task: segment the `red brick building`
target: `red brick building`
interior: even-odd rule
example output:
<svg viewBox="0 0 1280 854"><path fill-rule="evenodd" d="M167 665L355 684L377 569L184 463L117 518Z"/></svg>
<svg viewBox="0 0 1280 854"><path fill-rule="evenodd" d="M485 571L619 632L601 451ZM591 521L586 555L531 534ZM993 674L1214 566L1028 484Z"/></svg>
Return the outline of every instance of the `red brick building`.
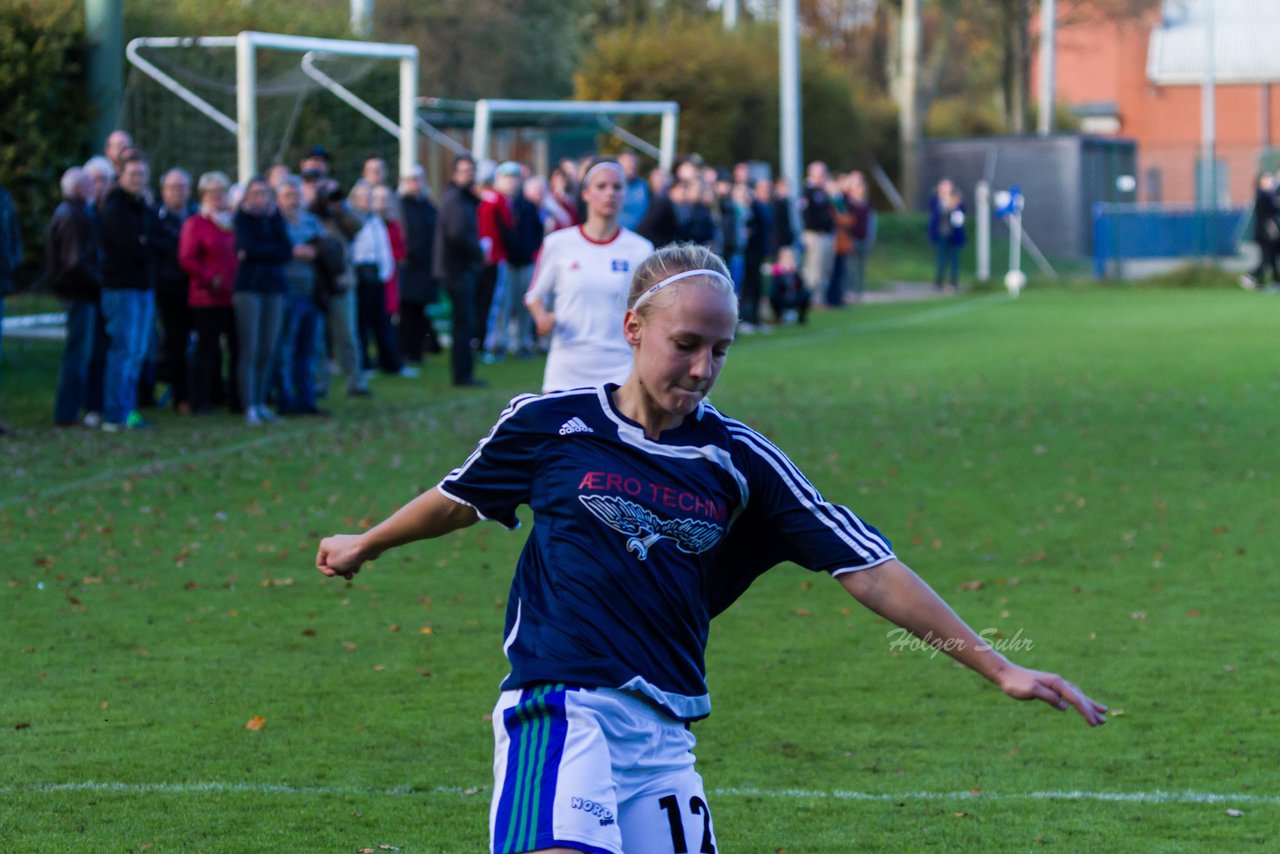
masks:
<svg viewBox="0 0 1280 854"><path fill-rule="evenodd" d="M1280 141L1280 93L1271 81L1280 81L1280 1L1251 0L1153 0L1142 19L1117 20L1105 17L1087 0L1058 0L1058 26L1056 42L1056 99L1081 117L1084 132L1132 138L1138 143L1138 200L1189 204L1197 199L1197 165L1201 158L1202 84L1209 61L1208 32L1213 34L1212 62L1215 80L1216 177L1220 201L1238 206L1251 202L1255 175L1267 151ZM1269 169L1280 164L1267 157ZM1038 70L1038 56L1033 62L1033 76Z"/></svg>

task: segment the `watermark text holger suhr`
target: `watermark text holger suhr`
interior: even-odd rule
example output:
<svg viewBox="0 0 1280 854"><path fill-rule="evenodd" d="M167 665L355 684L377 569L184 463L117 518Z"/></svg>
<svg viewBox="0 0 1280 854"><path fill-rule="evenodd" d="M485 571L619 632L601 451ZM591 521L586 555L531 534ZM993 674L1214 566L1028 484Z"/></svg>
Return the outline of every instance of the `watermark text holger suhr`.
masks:
<svg viewBox="0 0 1280 854"><path fill-rule="evenodd" d="M895 627L887 632L890 650L894 652L908 651L917 652L928 652L932 659L940 652L948 653L962 651L965 646L965 641L957 638L945 638L935 637L931 631L922 637L917 637L904 628ZM1005 636L996 628L989 627L978 631L978 650L992 649L1000 653L1029 651L1034 648L1034 640L1024 636L1023 629L1019 628L1012 636Z"/></svg>

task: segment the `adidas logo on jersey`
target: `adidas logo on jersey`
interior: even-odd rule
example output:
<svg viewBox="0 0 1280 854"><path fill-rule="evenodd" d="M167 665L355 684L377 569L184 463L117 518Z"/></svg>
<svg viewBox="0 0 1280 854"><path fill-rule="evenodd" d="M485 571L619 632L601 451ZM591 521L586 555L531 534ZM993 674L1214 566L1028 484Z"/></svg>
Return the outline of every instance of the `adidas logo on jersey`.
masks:
<svg viewBox="0 0 1280 854"><path fill-rule="evenodd" d="M579 418L576 416L563 424L559 430L559 434L563 436L578 433L590 433L594 431Z"/></svg>

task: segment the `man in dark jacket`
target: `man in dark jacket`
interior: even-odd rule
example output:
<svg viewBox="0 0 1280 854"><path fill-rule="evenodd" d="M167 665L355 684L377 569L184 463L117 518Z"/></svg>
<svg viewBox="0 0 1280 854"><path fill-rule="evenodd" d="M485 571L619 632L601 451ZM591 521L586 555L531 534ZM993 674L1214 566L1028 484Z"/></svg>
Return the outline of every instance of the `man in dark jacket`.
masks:
<svg viewBox="0 0 1280 854"><path fill-rule="evenodd" d="M416 166L402 181L400 199L402 211L402 223L406 254L400 266L399 284L401 301L400 320L400 341L402 358L409 364L421 365L424 349L435 354L441 351L426 307L438 299L438 287L433 270L433 261L438 212L426 191L421 167Z"/></svg>
<svg viewBox="0 0 1280 854"><path fill-rule="evenodd" d="M1256 180L1256 190L1253 211L1253 236L1260 249L1260 259L1257 267L1252 271L1243 275L1240 280L1241 286L1249 290L1255 290L1260 283L1266 283L1268 274L1280 285L1280 269L1277 265L1277 257L1280 246L1280 208L1277 204L1274 178L1270 172L1260 172Z"/></svg>
<svg viewBox="0 0 1280 854"><path fill-rule="evenodd" d="M433 264L436 275L444 284L452 304L452 331L451 364L453 385L461 387L484 386L484 382L474 377L474 359L470 343L479 328L474 313L476 279L484 260L485 254L479 241L477 216L479 201L473 190L476 170L474 159L463 154L455 160L450 184L443 194L435 240Z"/></svg>
<svg viewBox="0 0 1280 854"><path fill-rule="evenodd" d="M18 218L10 195L6 189L0 186L0 331L4 316L4 300L12 288L14 270L22 263L22 246L20 240L20 231ZM4 422L0 420L0 436L11 432Z"/></svg>
<svg viewBox="0 0 1280 854"><path fill-rule="evenodd" d="M64 173L61 180L62 201L53 214L45 249L46 280L51 290L61 301L67 315L66 336L54 406L54 421L59 426L67 427L77 425L81 408L86 404L90 362L94 351L102 276L101 246L88 204L95 194L91 176L74 166Z"/></svg>
<svg viewBox="0 0 1280 854"><path fill-rule="evenodd" d="M173 407L180 413L190 414L187 390L187 351L192 327L188 297L189 278L178 262L179 240L183 224L196 210L190 200L191 179L184 170L175 168L166 172L161 181L161 204L157 207L151 237L152 248L156 259L156 281L155 300L162 333L154 378L169 383Z"/></svg>
<svg viewBox="0 0 1280 854"><path fill-rule="evenodd" d="M105 398L103 429L110 432L148 426L136 410L138 378L145 357L154 318L154 257L150 240L154 212L147 203L145 195L149 174L148 162L136 152L125 160L116 187L109 192L100 217L103 246L103 286L101 304L109 340L104 384Z"/></svg>

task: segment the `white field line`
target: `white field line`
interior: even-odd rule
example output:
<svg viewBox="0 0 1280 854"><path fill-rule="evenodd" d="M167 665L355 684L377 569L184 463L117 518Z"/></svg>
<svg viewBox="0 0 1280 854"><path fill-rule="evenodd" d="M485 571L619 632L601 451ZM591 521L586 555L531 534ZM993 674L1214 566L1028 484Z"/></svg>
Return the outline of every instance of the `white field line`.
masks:
<svg viewBox="0 0 1280 854"><path fill-rule="evenodd" d="M1074 790L1019 792L958 791L946 792L912 791L883 793L839 790L730 788L708 789L711 797L774 800L854 801L895 803L908 801L965 802L1001 801L1005 802L1054 801L1109 802L1145 804L1239 804L1280 805L1280 795L1178 791L1117 792ZM0 786L0 795L76 792L98 792L137 795L152 794L189 795L238 793L267 795L274 794L308 796L401 796L424 795L472 796L484 795L489 791L487 786L462 787L454 786L418 787L408 785L392 787L297 786L285 784L206 782L176 783L135 783L86 781L75 783L50 783Z"/></svg>

